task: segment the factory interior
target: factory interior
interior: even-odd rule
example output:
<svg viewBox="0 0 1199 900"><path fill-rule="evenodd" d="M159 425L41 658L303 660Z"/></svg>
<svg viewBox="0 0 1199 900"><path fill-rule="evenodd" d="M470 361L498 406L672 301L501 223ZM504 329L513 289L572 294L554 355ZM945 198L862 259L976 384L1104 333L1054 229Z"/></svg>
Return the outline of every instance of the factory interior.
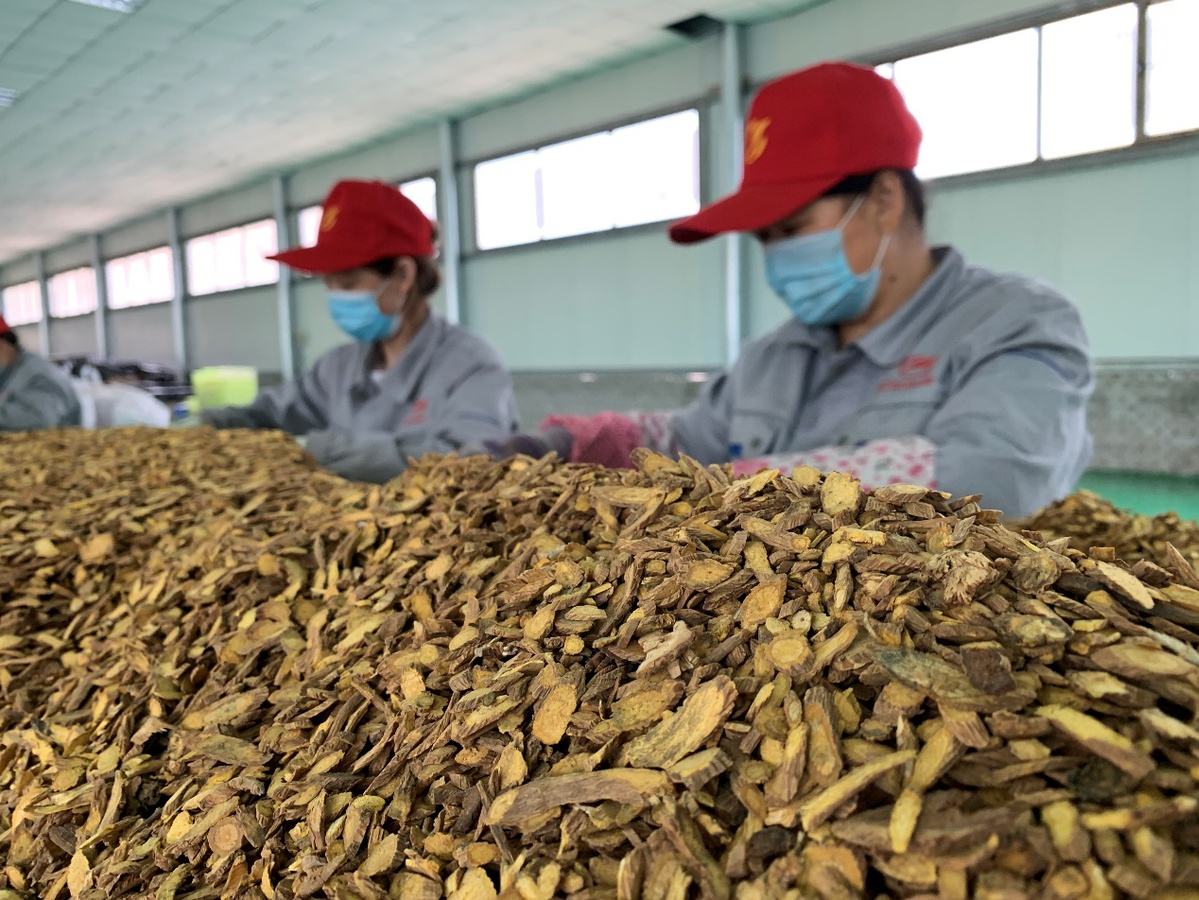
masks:
<svg viewBox="0 0 1199 900"><path fill-rule="evenodd" d="M0 0L0 900L171 898L495 900L1033 900L1199 897L1199 0L394 0Z"/></svg>

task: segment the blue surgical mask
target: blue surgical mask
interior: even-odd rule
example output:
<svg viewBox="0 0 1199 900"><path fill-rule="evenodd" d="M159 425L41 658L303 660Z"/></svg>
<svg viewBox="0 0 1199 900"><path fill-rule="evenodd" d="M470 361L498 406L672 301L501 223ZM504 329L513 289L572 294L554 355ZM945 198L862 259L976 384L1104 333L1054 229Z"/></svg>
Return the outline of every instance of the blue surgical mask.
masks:
<svg viewBox="0 0 1199 900"><path fill-rule="evenodd" d="M786 304L797 320L808 326L830 326L853 320L865 312L877 292L881 277L880 265L890 241L890 235L884 236L871 269L860 275L853 271L845 255L842 230L866 199L861 196L853 205L836 229L784 239L767 245L765 249L766 278L774 291Z"/></svg>
<svg viewBox="0 0 1199 900"><path fill-rule="evenodd" d="M379 309L376 294L368 290L358 291L330 290L328 294L330 314L334 321L346 334L360 342L370 342L383 340L392 336L398 328L401 316L385 314Z"/></svg>

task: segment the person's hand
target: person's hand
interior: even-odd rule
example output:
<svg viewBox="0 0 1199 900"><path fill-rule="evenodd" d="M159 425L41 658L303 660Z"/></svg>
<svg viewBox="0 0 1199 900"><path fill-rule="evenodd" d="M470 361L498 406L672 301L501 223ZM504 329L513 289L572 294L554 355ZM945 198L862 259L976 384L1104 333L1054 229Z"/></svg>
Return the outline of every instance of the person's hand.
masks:
<svg viewBox="0 0 1199 900"><path fill-rule="evenodd" d="M514 434L503 440L483 441L483 450L498 462L520 455L538 459L555 452L561 461L569 461L573 438L569 431L562 428L551 428L535 434Z"/></svg>

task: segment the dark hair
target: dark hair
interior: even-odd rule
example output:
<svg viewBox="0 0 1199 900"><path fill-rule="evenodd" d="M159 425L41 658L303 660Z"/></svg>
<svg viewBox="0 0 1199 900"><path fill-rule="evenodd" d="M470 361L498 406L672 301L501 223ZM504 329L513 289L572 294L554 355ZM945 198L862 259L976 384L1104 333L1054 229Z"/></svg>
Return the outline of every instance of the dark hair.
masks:
<svg viewBox="0 0 1199 900"><path fill-rule="evenodd" d="M422 297L427 298L436 292L440 286L442 281L441 271L433 257L411 257L416 265L416 286ZM367 264L362 267L375 272L384 278L388 278L395 274L397 262L396 257L387 257ZM432 239L435 247L439 240L439 229L434 222L432 228Z"/></svg>
<svg viewBox="0 0 1199 900"><path fill-rule="evenodd" d="M924 185L912 170L882 170L894 172L901 181L907 203L908 210L920 226L924 227L928 205ZM825 196L854 196L867 193L882 171L867 174L855 175L848 177L826 192Z"/></svg>
<svg viewBox="0 0 1199 900"><path fill-rule="evenodd" d="M21 349L20 339L15 331L10 330L0 334L0 339L8 343L17 349Z"/></svg>

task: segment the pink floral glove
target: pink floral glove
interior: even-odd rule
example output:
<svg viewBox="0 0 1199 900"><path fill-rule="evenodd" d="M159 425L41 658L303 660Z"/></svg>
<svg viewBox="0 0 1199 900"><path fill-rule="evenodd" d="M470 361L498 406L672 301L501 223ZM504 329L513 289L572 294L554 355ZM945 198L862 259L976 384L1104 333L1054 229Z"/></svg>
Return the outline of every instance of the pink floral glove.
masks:
<svg viewBox="0 0 1199 900"><path fill-rule="evenodd" d="M806 465L825 471L837 471L849 473L860 480L864 489L869 490L889 484L908 483L935 488L935 461L936 445L921 436L874 440L857 447L826 447L793 454L778 454L766 457L734 461L733 468L737 475L749 475L766 468L776 468L785 473Z"/></svg>

